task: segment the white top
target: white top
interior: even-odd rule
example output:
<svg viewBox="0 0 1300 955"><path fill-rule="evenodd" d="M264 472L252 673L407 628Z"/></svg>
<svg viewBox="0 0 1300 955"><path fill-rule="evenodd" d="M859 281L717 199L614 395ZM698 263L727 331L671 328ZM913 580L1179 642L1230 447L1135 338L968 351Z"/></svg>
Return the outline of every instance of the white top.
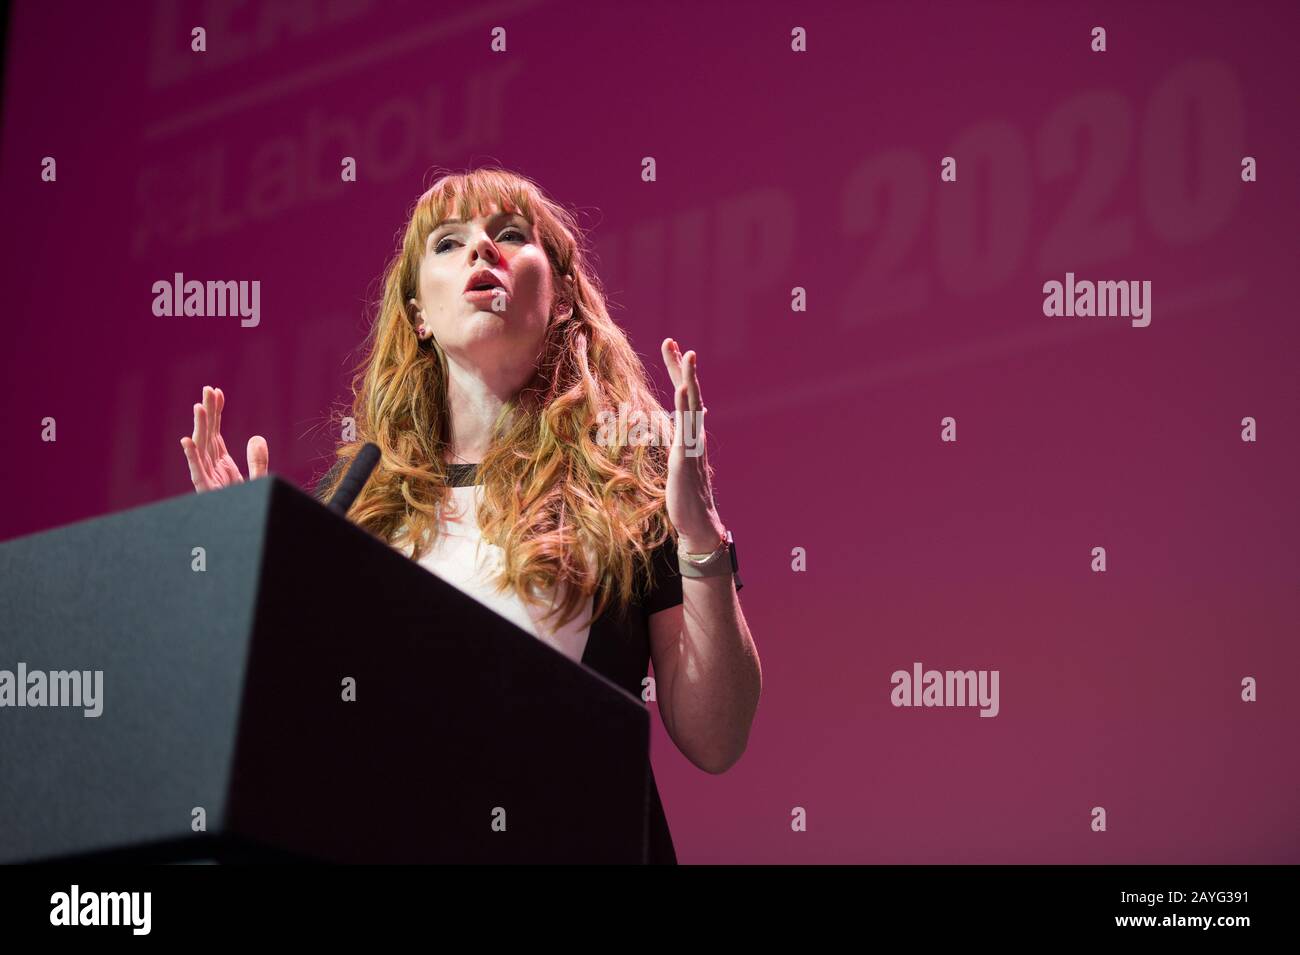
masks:
<svg viewBox="0 0 1300 955"><path fill-rule="evenodd" d="M482 501L483 485L451 487L452 503L446 511L440 511L440 531L432 546L419 560L420 565L577 662L581 662L589 638L594 600L589 595L584 612L557 630L558 616L543 620L544 613L557 603L558 588L549 588L543 592L540 605L525 603L511 587L502 593L494 591L494 580L504 564L504 553L500 547L483 539L477 520L477 506ZM413 549L403 524L395 536L393 546L410 558Z"/></svg>

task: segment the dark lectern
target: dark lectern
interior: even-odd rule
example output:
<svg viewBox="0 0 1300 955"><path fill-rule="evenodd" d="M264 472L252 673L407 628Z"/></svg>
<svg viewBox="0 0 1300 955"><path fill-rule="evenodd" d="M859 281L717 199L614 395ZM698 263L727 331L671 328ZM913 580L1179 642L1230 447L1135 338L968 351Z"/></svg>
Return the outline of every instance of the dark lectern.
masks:
<svg viewBox="0 0 1300 955"><path fill-rule="evenodd" d="M571 660L273 475L214 493L182 497L3 543L0 553L0 862L95 858L104 861L646 862L650 719L641 702L599 674ZM102 673L101 699L89 707L97 672Z"/></svg>

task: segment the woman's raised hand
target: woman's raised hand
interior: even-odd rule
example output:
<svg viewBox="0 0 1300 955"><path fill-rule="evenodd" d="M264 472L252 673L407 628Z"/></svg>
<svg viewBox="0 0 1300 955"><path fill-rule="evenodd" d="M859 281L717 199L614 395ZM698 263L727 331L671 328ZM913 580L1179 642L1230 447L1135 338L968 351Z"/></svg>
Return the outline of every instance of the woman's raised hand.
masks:
<svg viewBox="0 0 1300 955"><path fill-rule="evenodd" d="M188 463L193 484L197 493L219 489L244 482L244 478L227 450L220 431L224 397L221 389L204 386L202 403L194 405L194 429L192 437L184 437L180 439ZM249 439L247 446L249 481L267 475L269 455L267 443L264 437L256 435Z"/></svg>
<svg viewBox="0 0 1300 955"><path fill-rule="evenodd" d="M697 370L697 356L693 350L683 354L674 338L665 338L661 345L662 356L674 387L676 420L683 432L674 435L674 442L669 455L666 494L666 503L669 519L677 530L679 548L689 553L710 553L717 547L725 530L716 510L711 487L703 423L706 409L702 401ZM689 437L692 448L688 451L685 444Z"/></svg>

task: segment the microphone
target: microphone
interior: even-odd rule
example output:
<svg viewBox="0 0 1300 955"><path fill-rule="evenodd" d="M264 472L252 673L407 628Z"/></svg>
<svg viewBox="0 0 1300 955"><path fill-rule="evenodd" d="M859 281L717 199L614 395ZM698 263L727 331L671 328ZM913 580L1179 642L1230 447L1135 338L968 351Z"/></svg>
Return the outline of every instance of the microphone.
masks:
<svg viewBox="0 0 1300 955"><path fill-rule="evenodd" d="M367 442L355 456L345 476L327 506L338 514L345 516L373 471L380 457L380 449L372 442Z"/></svg>

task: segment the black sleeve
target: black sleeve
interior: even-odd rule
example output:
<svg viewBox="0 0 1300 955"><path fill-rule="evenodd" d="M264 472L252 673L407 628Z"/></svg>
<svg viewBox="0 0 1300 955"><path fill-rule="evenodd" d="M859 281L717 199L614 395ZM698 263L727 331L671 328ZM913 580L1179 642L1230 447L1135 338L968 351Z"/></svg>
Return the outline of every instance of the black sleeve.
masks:
<svg viewBox="0 0 1300 955"><path fill-rule="evenodd" d="M653 575L651 589L642 604L647 616L683 603L682 580L678 567L677 551L675 541L670 535L666 541L657 548L653 556L652 563ZM736 591L739 592L744 586L737 572L734 576Z"/></svg>
<svg viewBox="0 0 1300 955"><path fill-rule="evenodd" d="M677 566L677 552L674 539L670 536L655 551L652 556L652 569L651 587L643 602L643 608L648 615L683 603L681 578Z"/></svg>

